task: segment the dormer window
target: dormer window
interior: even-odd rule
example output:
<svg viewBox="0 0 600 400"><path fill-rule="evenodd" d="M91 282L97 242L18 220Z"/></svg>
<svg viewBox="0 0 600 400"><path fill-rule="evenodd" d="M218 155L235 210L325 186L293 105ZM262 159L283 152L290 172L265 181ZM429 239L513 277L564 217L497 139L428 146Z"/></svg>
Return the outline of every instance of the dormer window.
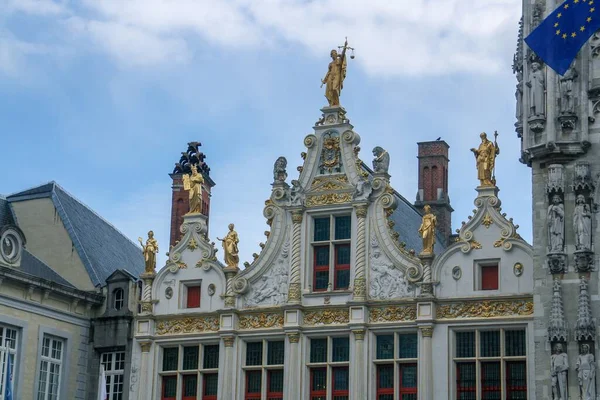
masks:
<svg viewBox="0 0 600 400"><path fill-rule="evenodd" d="M113 299L114 309L118 311L122 309L124 305L124 290L120 288L116 289L113 293Z"/></svg>
<svg viewBox="0 0 600 400"><path fill-rule="evenodd" d="M348 289L350 282L351 227L351 215L335 215L337 216L315 217L313 220L313 239L312 243L313 259L313 291L325 291L331 288L334 290L343 290Z"/></svg>

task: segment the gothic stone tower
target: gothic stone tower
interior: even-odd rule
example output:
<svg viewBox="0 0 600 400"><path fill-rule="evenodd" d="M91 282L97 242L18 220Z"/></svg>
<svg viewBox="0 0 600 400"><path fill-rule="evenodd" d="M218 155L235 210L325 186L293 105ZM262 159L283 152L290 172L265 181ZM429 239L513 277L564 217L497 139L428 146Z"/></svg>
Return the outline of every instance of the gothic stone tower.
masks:
<svg viewBox="0 0 600 400"><path fill-rule="evenodd" d="M203 175L205 182L203 188L203 208L202 213L208 217L209 216L211 191L215 184L209 175L210 169L204 160L206 156L199 149L201 142L190 142L186 151L181 153L180 161L176 163L173 172L169 175L172 179L172 203L170 237L170 246L174 246L181 236L180 228L183 222L183 217L189 210L189 206L188 191L184 190L183 185L183 174L191 174L191 166L196 164L199 172Z"/></svg>
<svg viewBox="0 0 600 400"><path fill-rule="evenodd" d="M549 14L562 2L551 0L523 0L523 11L513 69L517 78L516 101L516 133L521 142L521 162L531 167L533 184L533 220L535 337L529 339L535 343L535 366L537 373L534 384L537 399L595 398L596 386L594 379L582 378L582 369L590 368L590 353L597 361L599 347L596 342L595 320L600 314L598 259L595 249L600 244L597 213L600 194L600 114L600 37L597 32L581 50L577 58L565 75L560 76L547 66L524 44L523 39ZM586 2L578 2L582 7L593 8ZM579 361L579 377L575 367Z"/></svg>
<svg viewBox="0 0 600 400"><path fill-rule="evenodd" d="M440 140L432 141L418 143L419 176L418 179L418 191L415 206L422 210L425 205L430 205L438 220L437 229L444 238L446 246L451 233L451 214L453 211L448 194L448 155L449 145L444 141Z"/></svg>

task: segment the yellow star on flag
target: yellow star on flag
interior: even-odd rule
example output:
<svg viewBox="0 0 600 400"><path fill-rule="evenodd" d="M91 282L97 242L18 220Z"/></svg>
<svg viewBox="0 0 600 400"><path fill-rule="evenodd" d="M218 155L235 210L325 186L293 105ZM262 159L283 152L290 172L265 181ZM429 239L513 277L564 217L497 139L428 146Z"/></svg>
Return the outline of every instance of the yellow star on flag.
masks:
<svg viewBox="0 0 600 400"><path fill-rule="evenodd" d="M557 23L554 24L554 27L558 27L559 25L558 21Z"/></svg>
<svg viewBox="0 0 600 400"><path fill-rule="evenodd" d="M567 37L567 34L563 34L562 37L564 39L568 38Z"/></svg>
<svg viewBox="0 0 600 400"><path fill-rule="evenodd" d="M561 31L560 29L558 30L556 30L556 35L560 35Z"/></svg>
<svg viewBox="0 0 600 400"><path fill-rule="evenodd" d="M561 18L562 17L562 13L558 13L557 16L557 18Z"/></svg>
<svg viewBox="0 0 600 400"><path fill-rule="evenodd" d="M580 29L581 32L585 31L585 26L581 26Z"/></svg>
<svg viewBox="0 0 600 400"><path fill-rule="evenodd" d="M564 7L566 9L570 8L569 7L569 4L565 4Z"/></svg>
<svg viewBox="0 0 600 400"><path fill-rule="evenodd" d="M571 35L572 38L575 38L576 37L576 33L574 31Z"/></svg>
<svg viewBox="0 0 600 400"><path fill-rule="evenodd" d="M587 20L588 23L591 22L592 18L590 17L588 17Z"/></svg>

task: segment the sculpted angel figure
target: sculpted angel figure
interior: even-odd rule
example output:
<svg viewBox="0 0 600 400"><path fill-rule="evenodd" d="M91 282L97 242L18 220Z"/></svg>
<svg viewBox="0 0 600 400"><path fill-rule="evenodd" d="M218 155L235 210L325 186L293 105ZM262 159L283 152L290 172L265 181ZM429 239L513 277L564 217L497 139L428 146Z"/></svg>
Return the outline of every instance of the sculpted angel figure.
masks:
<svg viewBox="0 0 600 400"><path fill-rule="evenodd" d="M333 60L329 63L328 70L325 76L322 80L322 85L326 85L325 97L326 97L330 106L338 106L340 103L339 97L343 88L343 82L346 76L347 61L345 52L348 47L347 39L340 56L336 50L331 50L330 55Z"/></svg>
<svg viewBox="0 0 600 400"><path fill-rule="evenodd" d="M432 254L435 242L435 231L437 220L435 215L431 211L431 207L428 205L424 205L424 211L425 213L422 218L422 223L418 231L422 238L423 243L423 247L422 254Z"/></svg>
<svg viewBox="0 0 600 400"><path fill-rule="evenodd" d="M229 267L237 267L239 263L239 252L238 248L239 238L237 233L234 229L234 224L230 223L228 227L229 231L223 239L217 238L222 244L224 252L224 258L225 264Z"/></svg>
<svg viewBox="0 0 600 400"><path fill-rule="evenodd" d="M554 353L551 357L551 366L552 390L554 400L568 400L567 390L567 376L569 367L567 355L563 350L562 344L558 343L554 347Z"/></svg>
<svg viewBox="0 0 600 400"><path fill-rule="evenodd" d="M202 198L202 184L204 183L204 179L201 173L198 172L196 165L191 165L191 174L187 174L183 176L183 181L184 189L188 191L189 195L189 210L188 214L198 213L202 212L203 199Z"/></svg>
<svg viewBox="0 0 600 400"><path fill-rule="evenodd" d="M590 206L587 204L583 195L578 195L576 199L576 204L573 216L573 223L576 239L576 250L591 250L591 213Z"/></svg>
<svg viewBox="0 0 600 400"><path fill-rule="evenodd" d="M580 390L580 400L596 400L595 375L596 365L594 355L590 353L590 346L587 344L582 344L581 351L576 364L576 369L578 378L578 382Z"/></svg>
<svg viewBox="0 0 600 400"><path fill-rule="evenodd" d="M153 231L148 231L148 237L145 246L141 237L137 238L141 246L142 246L145 263L145 273L154 273L156 266L156 255L159 250L157 241L154 237Z"/></svg>
<svg viewBox="0 0 600 400"><path fill-rule="evenodd" d="M476 158L476 163L478 174L478 178L480 181L480 186L493 186L496 184L492 180L492 175L495 165L495 159L500 150L497 144L493 143L487 139L487 134L484 132L480 134L481 143L477 149L471 147L471 150L474 154Z"/></svg>
<svg viewBox="0 0 600 400"><path fill-rule="evenodd" d="M552 198L552 203L549 207L547 213L548 237L549 247L551 252L562 252L564 247L564 206L561 197L555 194Z"/></svg>

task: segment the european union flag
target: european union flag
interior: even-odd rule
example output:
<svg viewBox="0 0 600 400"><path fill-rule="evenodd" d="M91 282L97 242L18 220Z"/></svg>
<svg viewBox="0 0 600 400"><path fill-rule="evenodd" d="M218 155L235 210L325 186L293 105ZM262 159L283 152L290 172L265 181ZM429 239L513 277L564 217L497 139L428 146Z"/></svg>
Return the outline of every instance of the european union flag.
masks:
<svg viewBox="0 0 600 400"><path fill-rule="evenodd" d="M567 0L555 9L525 40L531 49L549 66L559 74L562 75L566 72L579 51L585 43L600 27L600 9L596 11L596 0Z"/></svg>

